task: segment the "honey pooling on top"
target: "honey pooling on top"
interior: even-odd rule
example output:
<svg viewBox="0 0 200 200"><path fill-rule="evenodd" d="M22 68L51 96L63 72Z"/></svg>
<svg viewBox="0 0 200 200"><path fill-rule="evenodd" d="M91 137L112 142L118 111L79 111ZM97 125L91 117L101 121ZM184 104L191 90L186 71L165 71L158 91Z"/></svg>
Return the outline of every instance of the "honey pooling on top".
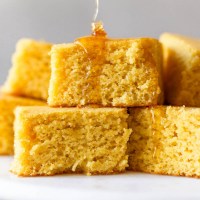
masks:
<svg viewBox="0 0 200 200"><path fill-rule="evenodd" d="M107 34L104 29L103 24L100 20L99 22L93 22L92 25L92 35L95 36L106 37L107 35Z"/></svg>

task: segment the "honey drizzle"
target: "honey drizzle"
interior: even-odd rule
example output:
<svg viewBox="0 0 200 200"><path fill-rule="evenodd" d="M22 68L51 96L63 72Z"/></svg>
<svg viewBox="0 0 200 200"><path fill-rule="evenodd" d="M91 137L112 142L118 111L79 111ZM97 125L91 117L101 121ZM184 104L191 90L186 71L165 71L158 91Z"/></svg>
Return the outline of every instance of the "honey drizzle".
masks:
<svg viewBox="0 0 200 200"><path fill-rule="evenodd" d="M105 62L105 43L107 39L107 35L105 31L104 30L102 22L96 22L92 23L92 32L91 36L79 38L74 42L83 49L83 53L86 58L87 62L87 65L84 70L85 75L84 77L84 81L82 87L82 94L81 101L79 106L90 104L101 104L101 93L100 80L100 76L102 73L102 66Z"/></svg>
<svg viewBox="0 0 200 200"><path fill-rule="evenodd" d="M99 0L96 0L96 10L93 18L93 22L95 22L97 18L99 10Z"/></svg>

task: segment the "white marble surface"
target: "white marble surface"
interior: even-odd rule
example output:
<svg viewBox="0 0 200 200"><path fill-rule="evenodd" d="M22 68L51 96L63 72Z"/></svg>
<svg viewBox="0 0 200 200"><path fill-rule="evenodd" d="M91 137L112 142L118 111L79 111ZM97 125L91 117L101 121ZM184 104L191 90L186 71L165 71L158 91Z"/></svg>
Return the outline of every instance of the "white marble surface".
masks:
<svg viewBox="0 0 200 200"><path fill-rule="evenodd" d="M13 157L8 157L0 157L0 199L21 199L32 199L70 199L68 200L77 199L86 200L92 199L97 200L104 199L102 200L123 199L125 200L146 199L200 199L200 179L180 177L176 177L152 175L140 173L128 173L119 175L101 176L93 176L89 177L82 175L67 175L48 177L19 178L8 172L8 169Z"/></svg>

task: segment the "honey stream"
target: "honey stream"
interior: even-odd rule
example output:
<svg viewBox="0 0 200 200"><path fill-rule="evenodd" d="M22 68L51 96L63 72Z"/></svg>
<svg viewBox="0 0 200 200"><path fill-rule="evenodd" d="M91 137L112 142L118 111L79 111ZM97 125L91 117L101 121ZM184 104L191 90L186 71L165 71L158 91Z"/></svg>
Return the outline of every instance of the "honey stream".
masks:
<svg viewBox="0 0 200 200"><path fill-rule="evenodd" d="M99 10L99 0L96 0L96 8L95 13L93 18L93 22L95 22L97 18Z"/></svg>

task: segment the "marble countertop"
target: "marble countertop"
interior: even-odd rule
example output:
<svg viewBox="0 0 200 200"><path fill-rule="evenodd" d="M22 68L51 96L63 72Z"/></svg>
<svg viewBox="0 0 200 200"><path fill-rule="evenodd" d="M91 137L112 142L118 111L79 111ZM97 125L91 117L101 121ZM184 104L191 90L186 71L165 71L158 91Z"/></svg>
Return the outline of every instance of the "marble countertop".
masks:
<svg viewBox="0 0 200 200"><path fill-rule="evenodd" d="M183 177L176 177L146 174L142 173L136 173L130 172L118 175L100 176L70 175L64 175L45 177L18 177L10 173L8 170L13 157L4 156L0 158L0 199L11 199L16 200L31 199L71 199L69 200L76 199L86 200L92 199L97 200L101 199L105 200L120 199L128 200L142 199L195 199L200 198L200 179Z"/></svg>

